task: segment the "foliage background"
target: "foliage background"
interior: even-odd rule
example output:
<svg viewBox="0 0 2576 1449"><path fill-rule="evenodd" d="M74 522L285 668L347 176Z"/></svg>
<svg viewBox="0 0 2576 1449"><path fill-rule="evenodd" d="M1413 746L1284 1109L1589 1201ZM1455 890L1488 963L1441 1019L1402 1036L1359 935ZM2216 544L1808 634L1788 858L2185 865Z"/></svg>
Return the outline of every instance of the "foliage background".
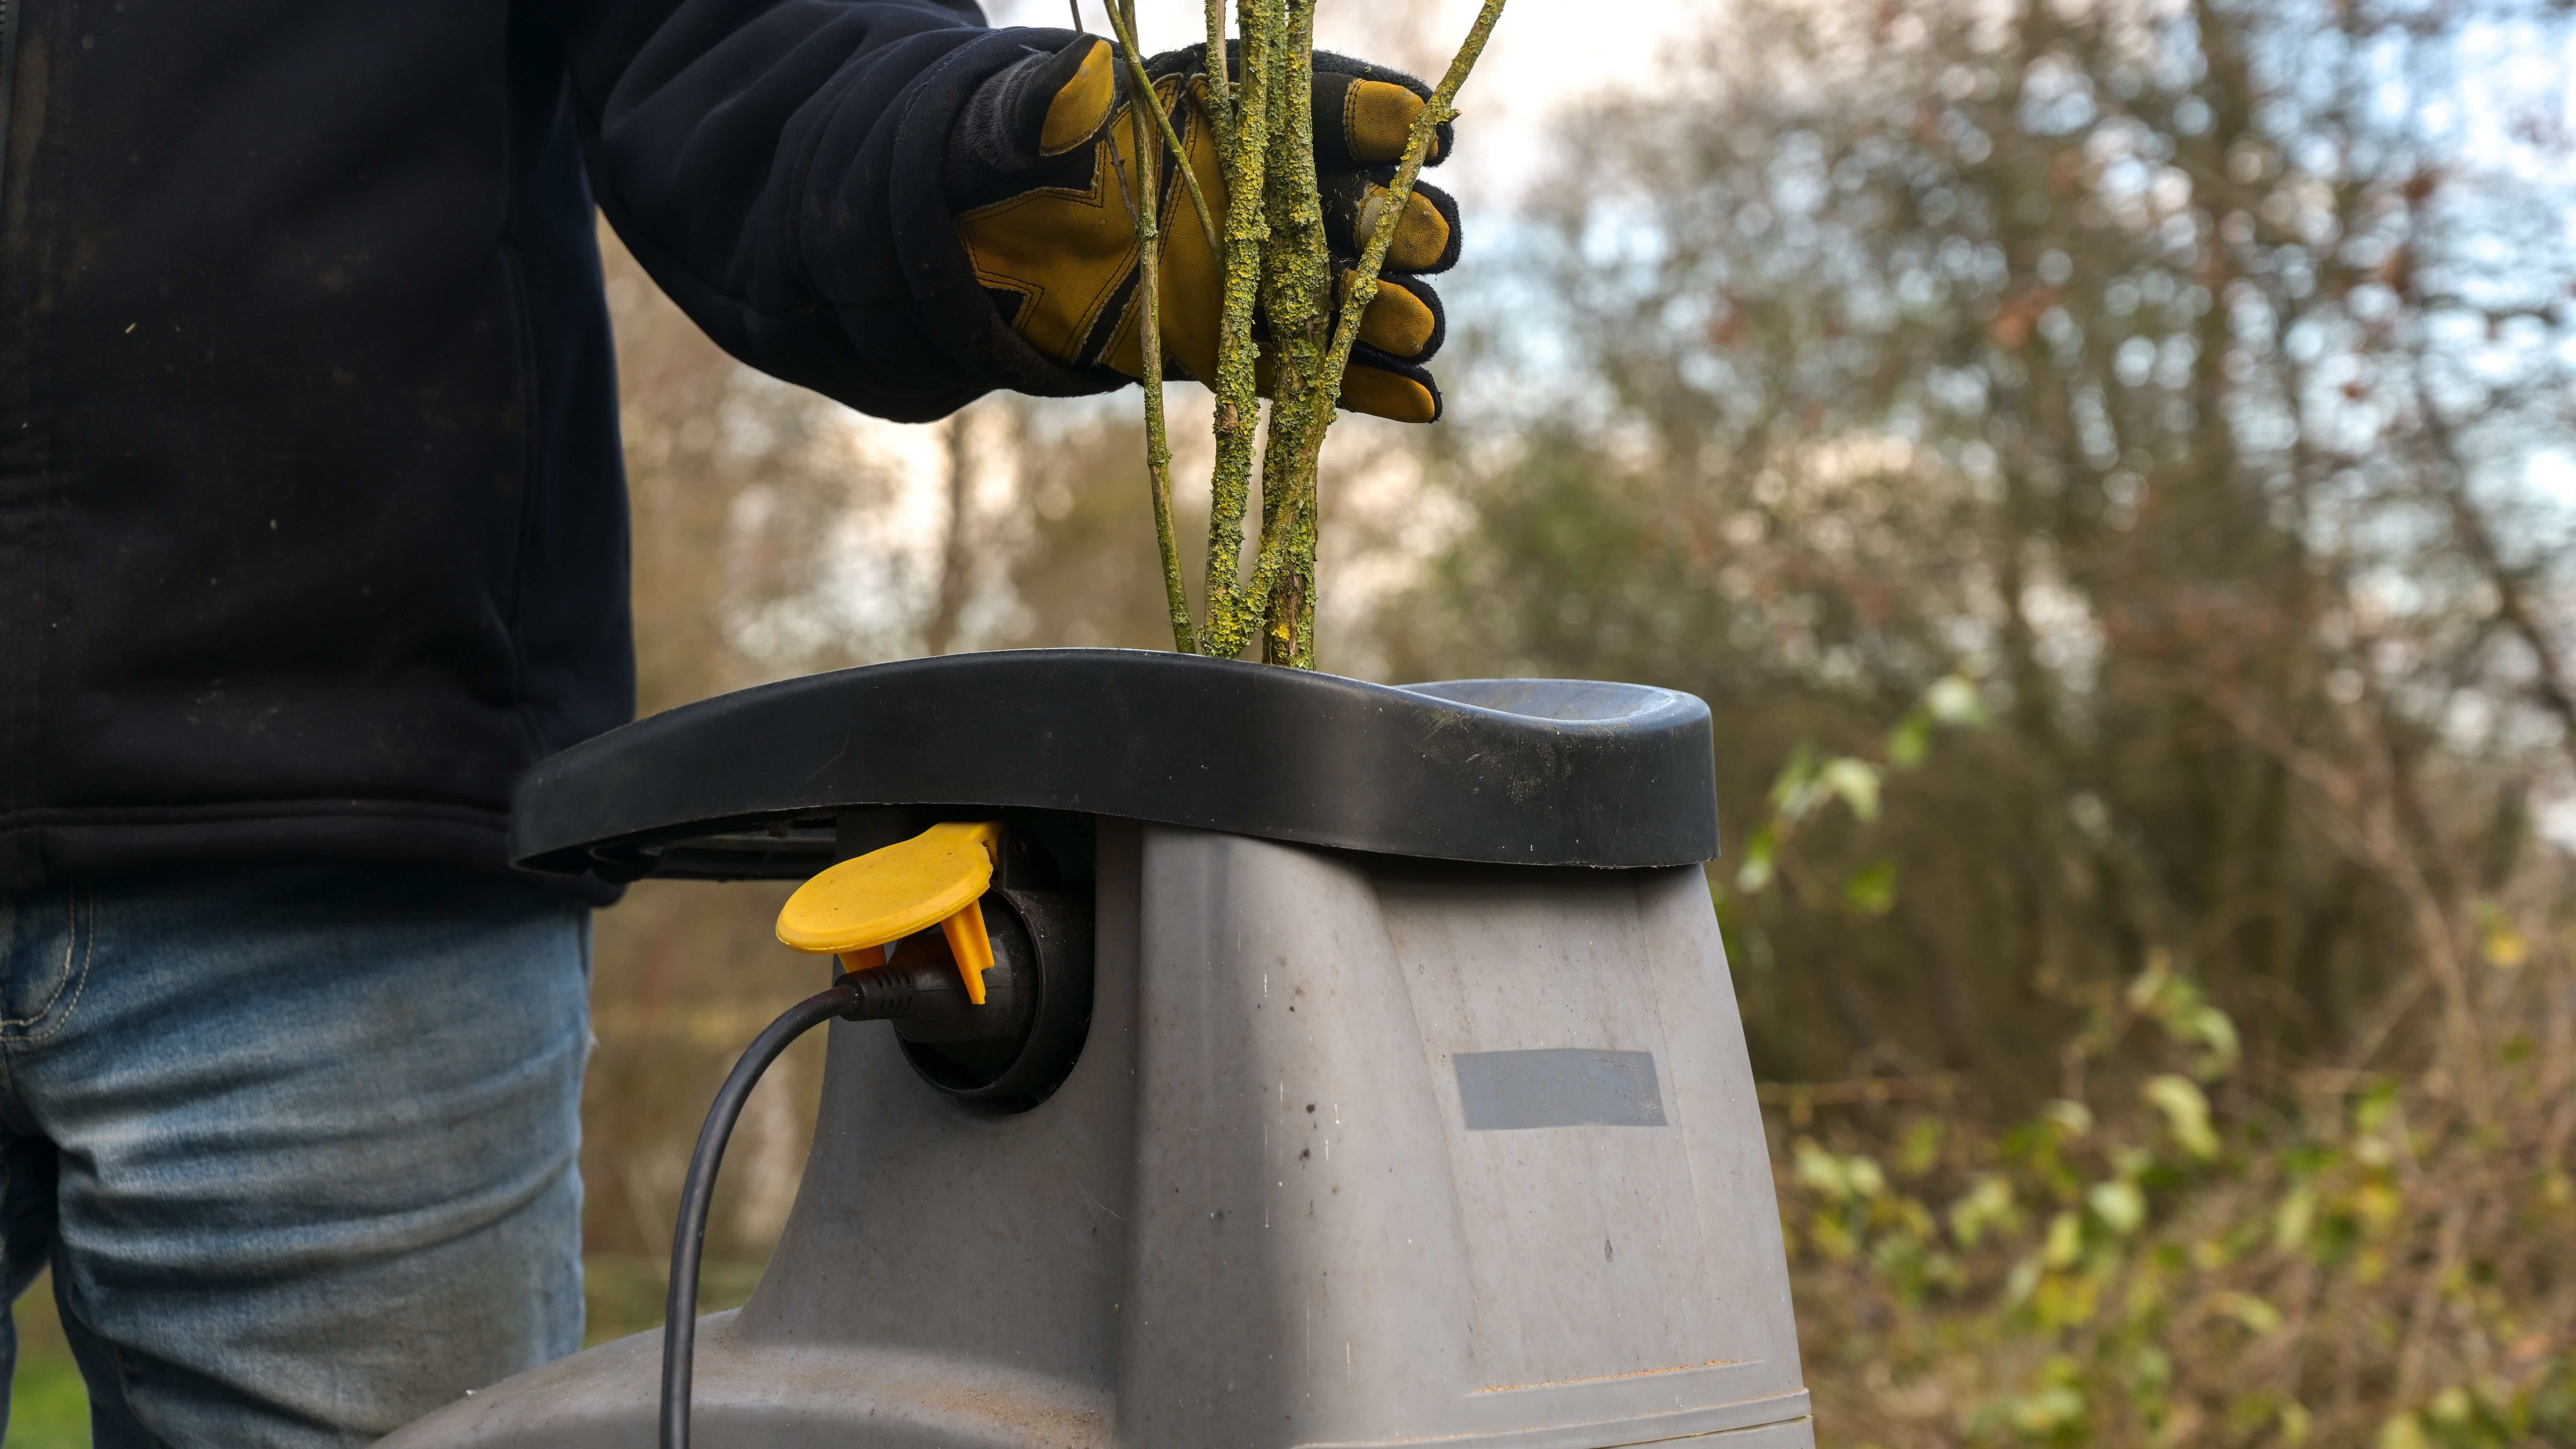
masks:
<svg viewBox="0 0 2576 1449"><path fill-rule="evenodd" d="M1710 869L1767 1109L1821 1442L1839 1445L2459 1445L2576 1442L2576 979L2568 852L2576 830L2569 531L2576 494L2576 208L2570 208L2571 17L2556 0L2061 0L1828 5L1739 0L1667 26L1575 102L1534 103L1507 60L1469 89L1461 186L1477 244L1453 281L1452 420L1422 435L1351 419L1334 429L1322 552L1325 666L1383 680L1520 672L1640 680L1698 692L1716 709L1726 858ZM645 710L807 670L953 650L1048 644L1156 645L1166 636L1131 395L1080 405L993 399L926 429L872 424L739 368L707 344L606 237L624 393ZM601 919L585 1157L597 1335L650 1325L676 1185L704 1103L742 1041L813 978L768 939L778 889L645 883ZM746 1290L792 1199L820 1069L810 1043L772 1072L735 1139L716 1213L717 1299ZM1455 26L1433 1L1352 18L1342 46L1426 66ZM17 1391L20 1440L44 1443L69 1399L39 1323ZM1204 475L1205 414L1194 388L1173 390L1181 479Z"/></svg>

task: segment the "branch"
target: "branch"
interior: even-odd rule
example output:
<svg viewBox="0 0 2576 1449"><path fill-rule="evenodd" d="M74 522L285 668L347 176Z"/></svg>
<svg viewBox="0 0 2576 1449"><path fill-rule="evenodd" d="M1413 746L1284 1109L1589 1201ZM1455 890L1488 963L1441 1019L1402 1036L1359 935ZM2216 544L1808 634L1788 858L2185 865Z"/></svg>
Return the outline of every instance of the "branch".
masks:
<svg viewBox="0 0 2576 1449"><path fill-rule="evenodd" d="M1152 112L1165 139L1179 163L1178 168L1192 200L1211 252L1220 250L1217 228L1209 205L1188 159L1189 155L1146 70L1137 42L1132 0L1110 0L1106 7L1119 45L1128 62L1137 96L1134 105ZM1159 191L1160 167L1155 167L1155 179ZM1140 175L1146 169L1140 159Z"/></svg>
<svg viewBox="0 0 2576 1449"><path fill-rule="evenodd" d="M1384 259L1408 203L1438 126L1456 117L1455 98L1476 63L1504 9L1505 0L1485 0L1476 19L1443 78L1415 120L1383 208L1356 269L1326 361L1329 393L1323 405L1329 410L1338 400L1342 374L1356 341L1362 318L1377 292Z"/></svg>
<svg viewBox="0 0 2576 1449"><path fill-rule="evenodd" d="M1323 440L1334 419L1344 373L1394 235L1439 125L1455 117L1455 97L1479 58L1506 0L1486 0L1438 86L1413 122L1407 145L1321 356L1308 352L1313 343L1287 328L1275 384L1269 444L1263 462L1264 534L1251 597L1266 601L1264 655L1268 662L1313 667L1313 572L1317 525L1316 485ZM1281 318L1303 316L1292 295L1267 299L1275 336L1282 333ZM1330 311L1330 282L1327 277L1316 322ZM1306 155L1311 180L1311 137Z"/></svg>
<svg viewBox="0 0 2576 1449"><path fill-rule="evenodd" d="M1215 461L1212 474L1205 572L1203 647L1211 656L1232 658L1241 652L1250 630L1250 603L1241 582L1244 523L1249 504L1255 423L1258 418L1257 364L1259 353L1253 325L1270 232L1265 207L1271 59L1285 36L1283 0L1240 0L1241 66L1222 161L1229 192L1217 367L1213 381Z"/></svg>
<svg viewBox="0 0 2576 1449"><path fill-rule="evenodd" d="M1261 604L1264 662L1294 666L1311 663L1310 650L1301 657L1301 640L1309 644L1314 512L1310 499L1323 430L1329 423L1335 381L1324 372L1335 277L1322 216L1313 149L1312 46L1315 0L1287 0L1284 42L1274 57L1266 203L1274 241L1263 270L1261 303L1275 351L1272 382L1273 397L1262 464L1262 572L1270 581L1244 602Z"/></svg>
<svg viewBox="0 0 2576 1449"><path fill-rule="evenodd" d="M1161 109L1149 87L1129 109L1138 166L1137 182L1129 196L1139 243L1140 331L1140 382L1144 393L1149 489L1176 651L1196 653L1172 523L1170 499L1170 452L1166 419L1159 310L1159 234L1157 212L1159 185L1147 185L1149 176L1159 182L1160 168L1142 111ZM1133 0L1107 0L1105 7L1122 37L1133 35ZM1126 180L1120 167L1122 190Z"/></svg>
<svg viewBox="0 0 2576 1449"><path fill-rule="evenodd" d="M2561 726L2561 741L2572 762L2576 762L2576 690L2562 668L2547 634L2529 603L2522 573L2506 564L2488 520L2467 490L2466 475L2450 425L2418 377L2417 402L2429 438L2443 465L2438 476L2428 476L2425 484L2446 511L2463 552L2497 595L2497 616L2520 638L2535 660L2533 691Z"/></svg>
<svg viewBox="0 0 2576 1449"><path fill-rule="evenodd" d="M1209 79L1207 109L1212 129L1222 155L1231 145L1233 124L1231 91L1226 40L1226 0L1205 0L1206 41L1205 62Z"/></svg>

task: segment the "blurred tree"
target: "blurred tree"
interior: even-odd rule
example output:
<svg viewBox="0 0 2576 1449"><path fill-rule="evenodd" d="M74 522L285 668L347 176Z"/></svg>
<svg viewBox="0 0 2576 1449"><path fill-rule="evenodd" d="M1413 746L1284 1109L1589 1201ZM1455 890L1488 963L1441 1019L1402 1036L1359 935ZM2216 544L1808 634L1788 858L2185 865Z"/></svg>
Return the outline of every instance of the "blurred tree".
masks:
<svg viewBox="0 0 2576 1449"><path fill-rule="evenodd" d="M819 563L796 533L844 504L849 471L831 471L819 440L830 421L816 398L762 380L725 356L662 296L603 228L611 308L616 330L631 504L640 710L648 714L785 673L743 645L739 623L781 592L808 584ZM742 1046L775 1011L814 987L811 967L775 945L768 926L786 892L776 886L646 882L631 888L621 905L595 915L595 1050L585 1092L586 1241L591 1251L650 1264L667 1256L672 1208L706 1102ZM760 1256L782 1221L805 1149L820 1043L802 1044L763 1086L724 1182L713 1234L718 1256Z"/></svg>
<svg viewBox="0 0 2576 1449"><path fill-rule="evenodd" d="M1820 889L1737 896L1729 920L1763 1070L1794 1079L1959 1068L2016 1101L2067 1090L2083 1059L2035 1051L2160 952L2208 983L2245 1031L2254 1070L2383 1050L2418 981L2451 1028L2469 1030L2461 974L2479 887L2461 864L2526 836L2528 788L2576 717L2549 639L2564 522L2531 504L2524 466L2567 458L2573 314L2563 74L2515 57L2565 54L2568 20L2553 4L2057 3L1818 7L1757 1L1730 9L1654 90L1595 107L1557 184L1537 188L1535 258L1509 292L1521 305L1480 390L1534 419L1441 465L1477 520L1382 627L1399 673L1540 672L1662 680L1706 695L1717 712L1725 800L1742 820L1799 743L1866 756L1943 675L1974 675L1996 722L1891 784L1879 823L1820 819L1798 845Z"/></svg>

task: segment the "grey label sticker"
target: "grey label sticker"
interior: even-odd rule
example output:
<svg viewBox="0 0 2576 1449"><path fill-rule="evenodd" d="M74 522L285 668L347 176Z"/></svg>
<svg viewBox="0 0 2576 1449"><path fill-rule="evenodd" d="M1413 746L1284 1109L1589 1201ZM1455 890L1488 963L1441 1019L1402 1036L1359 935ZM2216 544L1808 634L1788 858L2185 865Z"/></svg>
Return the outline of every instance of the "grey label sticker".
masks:
<svg viewBox="0 0 2576 1449"><path fill-rule="evenodd" d="M1453 1059L1465 1123L1468 1130L1502 1130L1590 1125L1659 1127L1667 1125L1653 1056L1647 1052L1562 1048L1456 1054Z"/></svg>

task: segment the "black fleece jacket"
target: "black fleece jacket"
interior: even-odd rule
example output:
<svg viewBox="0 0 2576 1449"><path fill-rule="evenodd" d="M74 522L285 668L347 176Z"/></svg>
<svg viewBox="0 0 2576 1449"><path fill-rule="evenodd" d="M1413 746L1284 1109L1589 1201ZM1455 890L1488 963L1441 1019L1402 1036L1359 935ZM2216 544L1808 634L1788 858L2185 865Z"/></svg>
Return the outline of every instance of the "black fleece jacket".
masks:
<svg viewBox="0 0 2576 1449"><path fill-rule="evenodd" d="M0 0L0 676L0 892L145 866L331 858L504 868L507 790L525 766L632 714L625 507L610 340L593 237L593 198L663 288L730 352L755 366L883 417L928 420L996 387L1071 395L1111 384L1053 366L1001 325L954 244L938 181L949 127L978 82L1070 33L986 30L971 0Z"/></svg>

